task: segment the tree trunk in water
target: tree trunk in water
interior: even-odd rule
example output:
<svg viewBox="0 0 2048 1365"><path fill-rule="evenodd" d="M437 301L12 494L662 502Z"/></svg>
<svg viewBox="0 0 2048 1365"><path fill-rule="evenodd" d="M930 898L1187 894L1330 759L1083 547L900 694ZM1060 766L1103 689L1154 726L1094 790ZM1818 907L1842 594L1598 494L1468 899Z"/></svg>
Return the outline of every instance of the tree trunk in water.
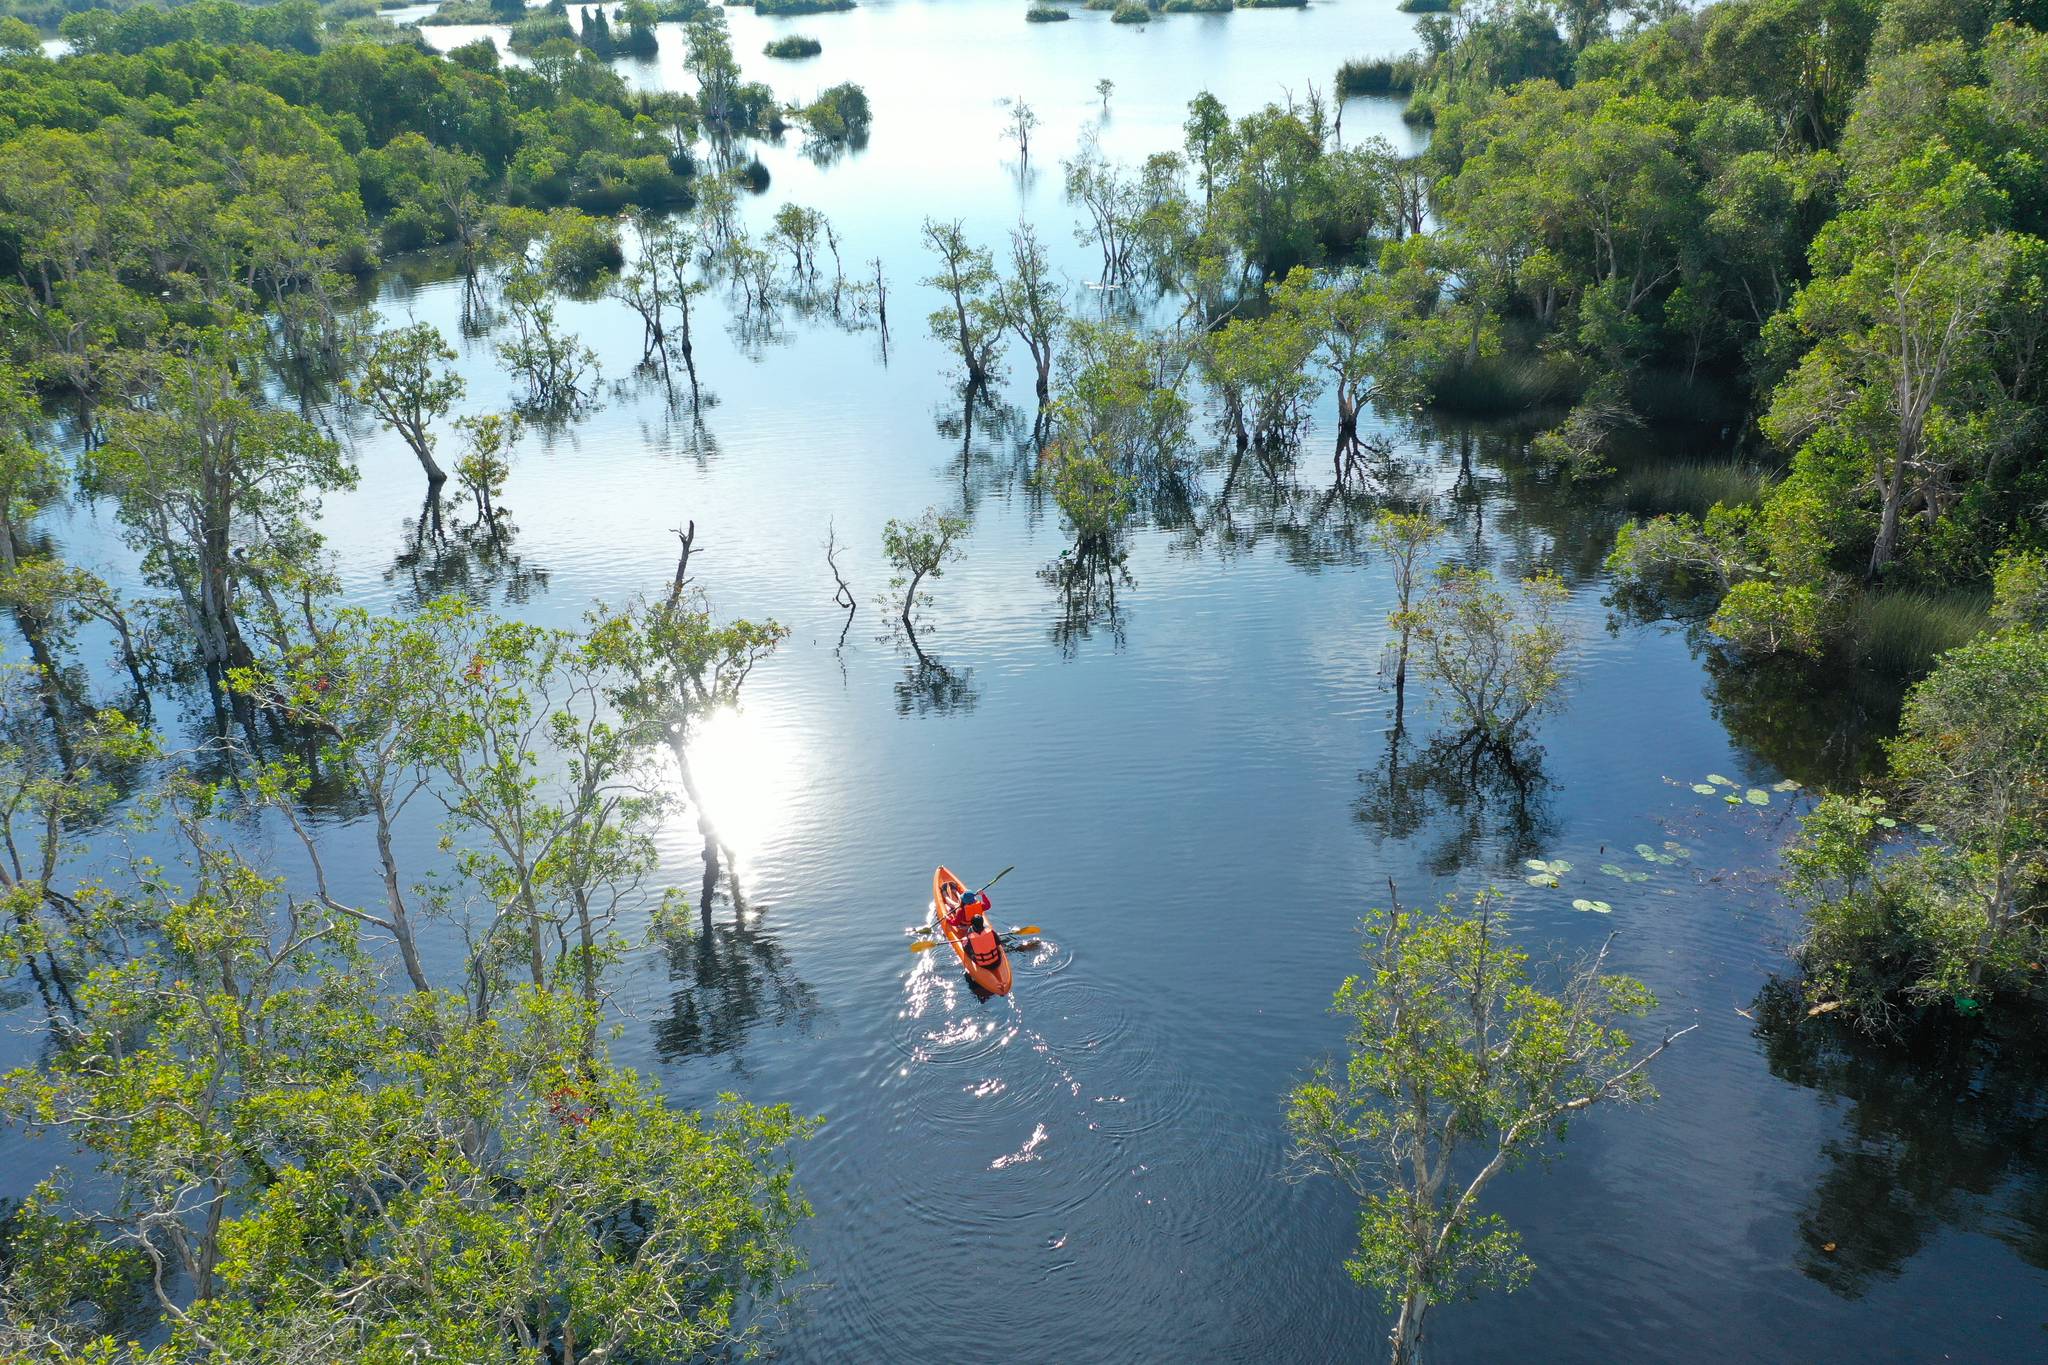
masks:
<svg viewBox="0 0 2048 1365"><path fill-rule="evenodd" d="M1422 1358L1422 1337L1423 1323L1428 1307L1427 1301L1420 1291L1411 1290L1403 1300L1397 1320L1389 1336L1391 1365L1419 1365Z"/></svg>

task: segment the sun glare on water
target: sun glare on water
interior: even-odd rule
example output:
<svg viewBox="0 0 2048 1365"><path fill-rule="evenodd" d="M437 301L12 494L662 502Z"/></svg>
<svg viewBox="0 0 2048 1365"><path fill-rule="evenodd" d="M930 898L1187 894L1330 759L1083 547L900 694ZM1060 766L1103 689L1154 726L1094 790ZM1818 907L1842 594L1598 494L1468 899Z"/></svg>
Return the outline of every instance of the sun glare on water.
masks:
<svg viewBox="0 0 2048 1365"><path fill-rule="evenodd" d="M796 749L788 732L771 724L762 710L724 708L702 721L687 749L691 770L710 819L722 842L734 853L744 858L757 852L775 831L786 810L797 774Z"/></svg>

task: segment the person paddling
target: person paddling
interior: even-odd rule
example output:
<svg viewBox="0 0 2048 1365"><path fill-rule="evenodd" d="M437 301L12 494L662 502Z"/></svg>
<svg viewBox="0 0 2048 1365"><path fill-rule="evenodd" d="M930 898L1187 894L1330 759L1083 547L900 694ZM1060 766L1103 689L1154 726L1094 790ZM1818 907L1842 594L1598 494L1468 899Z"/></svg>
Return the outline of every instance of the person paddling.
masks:
<svg viewBox="0 0 2048 1365"><path fill-rule="evenodd" d="M967 954L974 965L986 970L992 970L1001 962L1002 952L999 935L982 914L974 914L966 942Z"/></svg>
<svg viewBox="0 0 2048 1365"><path fill-rule="evenodd" d="M992 911L992 901L985 891L964 891L955 910L948 918L950 926L957 932L965 932L977 916L984 916Z"/></svg>

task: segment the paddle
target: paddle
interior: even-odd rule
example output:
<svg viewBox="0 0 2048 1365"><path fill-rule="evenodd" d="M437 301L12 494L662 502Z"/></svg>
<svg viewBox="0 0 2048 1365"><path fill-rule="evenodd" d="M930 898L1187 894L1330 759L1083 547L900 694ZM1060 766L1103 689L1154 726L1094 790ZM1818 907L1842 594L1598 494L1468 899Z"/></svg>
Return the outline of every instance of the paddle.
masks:
<svg viewBox="0 0 2048 1365"><path fill-rule="evenodd" d="M1014 869L1015 865L1010 865L1005 868L989 881L972 894L979 894L991 887Z"/></svg>
<svg viewBox="0 0 2048 1365"><path fill-rule="evenodd" d="M941 937L909 945L909 950L914 953L930 951L944 944L946 940ZM1017 935L1032 935L1042 932L1039 925L1015 927L1002 937ZM929 930L922 930L919 932L932 932Z"/></svg>

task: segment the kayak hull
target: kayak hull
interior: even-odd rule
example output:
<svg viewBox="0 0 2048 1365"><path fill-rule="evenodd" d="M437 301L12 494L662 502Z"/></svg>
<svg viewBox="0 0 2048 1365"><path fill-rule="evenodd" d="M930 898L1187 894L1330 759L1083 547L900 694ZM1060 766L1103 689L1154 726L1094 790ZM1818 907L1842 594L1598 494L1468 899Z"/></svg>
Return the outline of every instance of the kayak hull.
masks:
<svg viewBox="0 0 2048 1365"><path fill-rule="evenodd" d="M964 935L957 932L950 923L950 917L958 907L961 897L968 889L947 867L941 866L934 871L933 904L940 926L970 982L987 994L1000 996L1009 994L1014 980L1010 955L1006 949L993 969L976 966L969 955Z"/></svg>

